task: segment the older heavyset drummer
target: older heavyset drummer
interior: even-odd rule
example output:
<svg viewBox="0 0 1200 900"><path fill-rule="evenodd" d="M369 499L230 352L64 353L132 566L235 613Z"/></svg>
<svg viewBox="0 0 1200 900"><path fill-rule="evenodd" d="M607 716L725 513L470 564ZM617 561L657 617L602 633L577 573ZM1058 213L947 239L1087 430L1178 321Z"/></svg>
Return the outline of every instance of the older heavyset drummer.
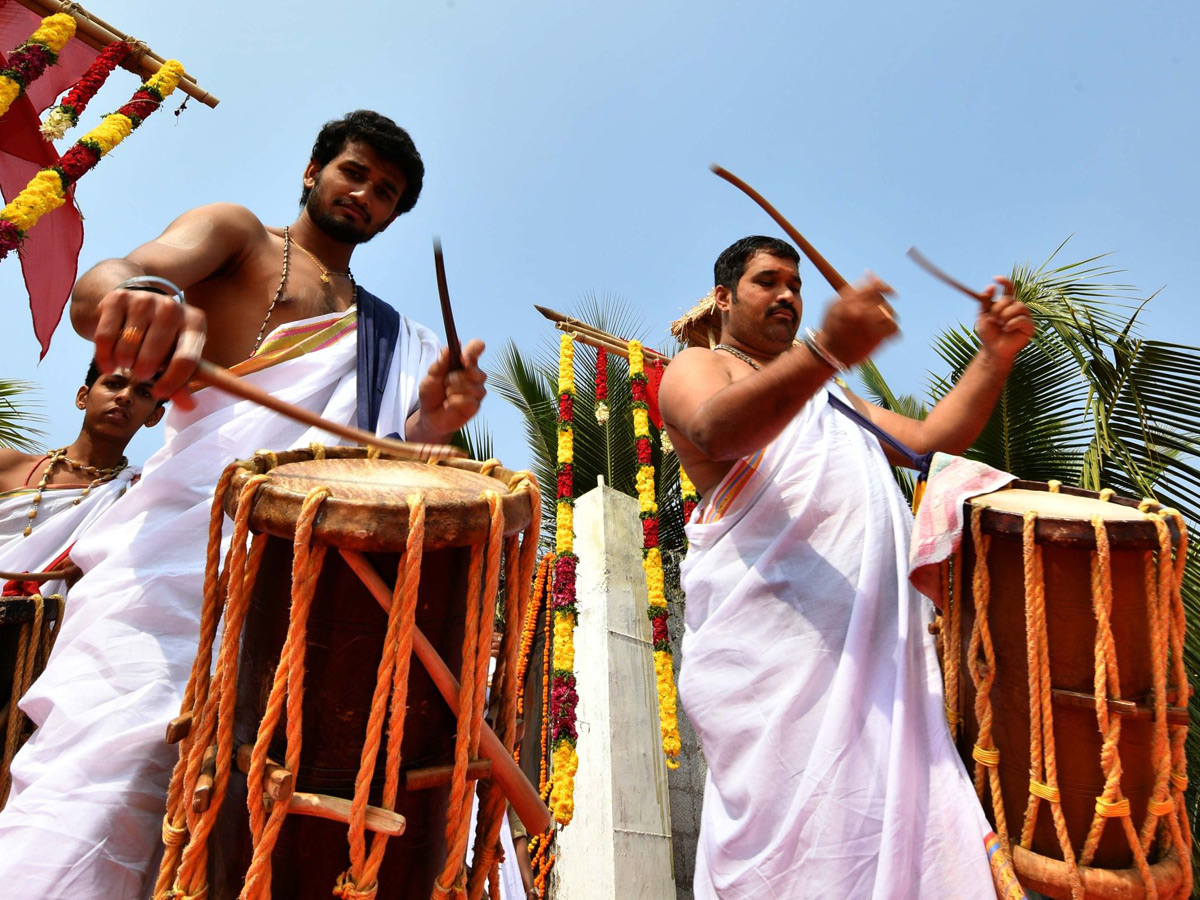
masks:
<svg viewBox="0 0 1200 900"><path fill-rule="evenodd" d="M705 498L687 529L690 545L683 581L688 599L680 693L709 765L695 878L696 900L806 896L869 898L996 898L984 845L988 826L947 732L934 647L926 630L928 602L909 588L906 577L910 516L888 470L889 457L873 434L833 407L826 385L836 368L860 362L897 331L887 286L872 276L843 290L805 344L794 347L801 311L798 253L786 242L760 237L742 239L722 253L714 269L722 342L714 349L689 348L674 358L661 387L661 409L679 458ZM979 434L1016 356L1034 332L1027 308L1009 296L1010 284L1000 278L1003 296L976 323L983 347L952 390L921 423L851 399L861 414L917 451L961 451Z"/></svg>
<svg viewBox="0 0 1200 900"><path fill-rule="evenodd" d="M176 750L163 741L165 724L176 714L196 646L209 511L216 481L226 463L265 447L280 449L326 440L326 435L214 390L183 392L201 354L274 395L331 420L417 441L442 442L475 414L485 393L479 340L465 345L462 370L452 372L432 333L357 286L350 272L351 253L416 204L424 166L408 134L385 116L360 110L322 128L303 176L302 213L288 228L265 227L249 210L226 203L184 213L159 237L122 259L104 261L83 276L76 287L70 314L79 333L94 340L101 370L123 365L143 380L166 366L154 390L177 399L166 421L166 446L148 461L139 489L75 547L74 559L84 570L50 664L22 705L40 727L13 765L14 795L0 817L0 879L5 897L139 899L152 879L168 780ZM180 306L169 296L172 282L185 288L189 305Z"/></svg>

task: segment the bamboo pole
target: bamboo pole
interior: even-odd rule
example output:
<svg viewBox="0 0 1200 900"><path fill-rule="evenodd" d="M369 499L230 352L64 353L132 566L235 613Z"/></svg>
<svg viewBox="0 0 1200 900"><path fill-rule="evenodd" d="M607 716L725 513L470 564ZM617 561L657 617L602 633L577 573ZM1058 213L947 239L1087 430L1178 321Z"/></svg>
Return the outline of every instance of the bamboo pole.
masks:
<svg viewBox="0 0 1200 900"><path fill-rule="evenodd" d="M535 305L535 309L546 318L555 323L555 327L564 332L574 334L578 340L594 347L601 347L628 359L628 341L603 331L587 323L545 307ZM644 358L651 362L659 360L666 366L671 358L647 347L643 347Z"/></svg>
<svg viewBox="0 0 1200 900"><path fill-rule="evenodd" d="M77 23L76 38L93 49L100 50L113 43L124 41L132 45L135 51L120 65L142 78L143 82L155 73L166 60L136 38L118 31L114 27L79 5L68 0L16 0L20 5L44 17L62 12L73 16ZM219 99L200 87L191 75L184 75L177 88L212 109L219 103ZM144 47L144 52L136 52Z"/></svg>

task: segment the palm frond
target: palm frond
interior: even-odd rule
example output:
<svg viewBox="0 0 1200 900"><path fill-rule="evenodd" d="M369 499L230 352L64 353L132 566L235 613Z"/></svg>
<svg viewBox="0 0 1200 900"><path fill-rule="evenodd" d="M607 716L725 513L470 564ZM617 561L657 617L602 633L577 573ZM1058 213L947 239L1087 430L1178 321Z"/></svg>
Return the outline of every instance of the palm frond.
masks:
<svg viewBox="0 0 1200 900"><path fill-rule="evenodd" d="M0 446L28 453L40 450L46 433L37 426L46 421L45 416L35 410L42 405L37 399L38 386L32 383L15 379L0 379Z"/></svg>

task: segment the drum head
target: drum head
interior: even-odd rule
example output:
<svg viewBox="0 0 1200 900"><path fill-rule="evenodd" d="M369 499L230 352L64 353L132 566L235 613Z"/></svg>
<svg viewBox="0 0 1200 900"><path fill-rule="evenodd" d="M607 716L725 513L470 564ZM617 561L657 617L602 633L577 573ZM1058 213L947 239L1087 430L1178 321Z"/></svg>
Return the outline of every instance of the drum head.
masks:
<svg viewBox="0 0 1200 900"><path fill-rule="evenodd" d="M1105 523L1110 543L1115 549L1156 549L1159 545L1157 529L1149 515L1139 509L1139 502L1115 497L1107 501L1101 500L1096 492L1064 486L1059 492L1050 492L1046 483L1016 480L1010 487L971 499L964 504L968 522L972 508L983 509L981 525L985 533L1018 536L1022 534L1024 514L1031 511L1036 513L1035 540L1040 543L1054 543L1066 546L1095 547L1094 518L1098 517ZM1167 517L1166 522L1174 543L1179 539L1178 527L1173 517ZM1158 512L1163 508L1155 502L1147 506L1148 512Z"/></svg>
<svg viewBox="0 0 1200 900"><path fill-rule="evenodd" d="M311 451L293 451L272 456L264 454L242 462L226 502L226 512L233 515L237 494L250 476L262 472L270 479L258 488L250 520L253 530L292 539L304 499L314 488L324 487L330 490L314 524L314 540L334 547L367 552L401 552L408 535L408 500L415 492L424 495L426 507L425 546L429 550L486 543L490 522L487 492L500 494L505 535L518 533L531 522L533 491L514 482L515 473L497 466L486 468L480 463L463 459L436 465L421 461L367 458L362 448L328 448L323 459L314 459Z"/></svg>

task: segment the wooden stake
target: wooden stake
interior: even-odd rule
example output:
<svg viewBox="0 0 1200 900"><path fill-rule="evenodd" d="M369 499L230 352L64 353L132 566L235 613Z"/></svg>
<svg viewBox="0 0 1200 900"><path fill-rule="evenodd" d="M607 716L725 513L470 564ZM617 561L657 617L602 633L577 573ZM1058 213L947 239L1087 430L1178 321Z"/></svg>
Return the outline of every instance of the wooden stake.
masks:
<svg viewBox="0 0 1200 900"><path fill-rule="evenodd" d="M422 790L450 783L454 767L450 765L412 769L404 773L404 790L409 791ZM492 774L492 762L487 759L477 759L470 762L467 767L466 776L468 780L485 780L490 778Z"/></svg>
<svg viewBox="0 0 1200 900"><path fill-rule="evenodd" d="M351 809L351 801L331 796L306 792L296 792L291 795L287 813L323 818L349 824ZM406 825L405 818L399 814L376 806L366 806L365 826L372 831L394 837L403 835Z"/></svg>
<svg viewBox="0 0 1200 900"><path fill-rule="evenodd" d="M545 307L535 305L535 309L546 318L556 323L556 328L562 331L575 334L578 340L595 347L601 347L628 358L628 342L621 337L610 334L587 323ZM665 364L669 363L670 358L648 347L643 347L644 358L650 361L660 360Z"/></svg>

